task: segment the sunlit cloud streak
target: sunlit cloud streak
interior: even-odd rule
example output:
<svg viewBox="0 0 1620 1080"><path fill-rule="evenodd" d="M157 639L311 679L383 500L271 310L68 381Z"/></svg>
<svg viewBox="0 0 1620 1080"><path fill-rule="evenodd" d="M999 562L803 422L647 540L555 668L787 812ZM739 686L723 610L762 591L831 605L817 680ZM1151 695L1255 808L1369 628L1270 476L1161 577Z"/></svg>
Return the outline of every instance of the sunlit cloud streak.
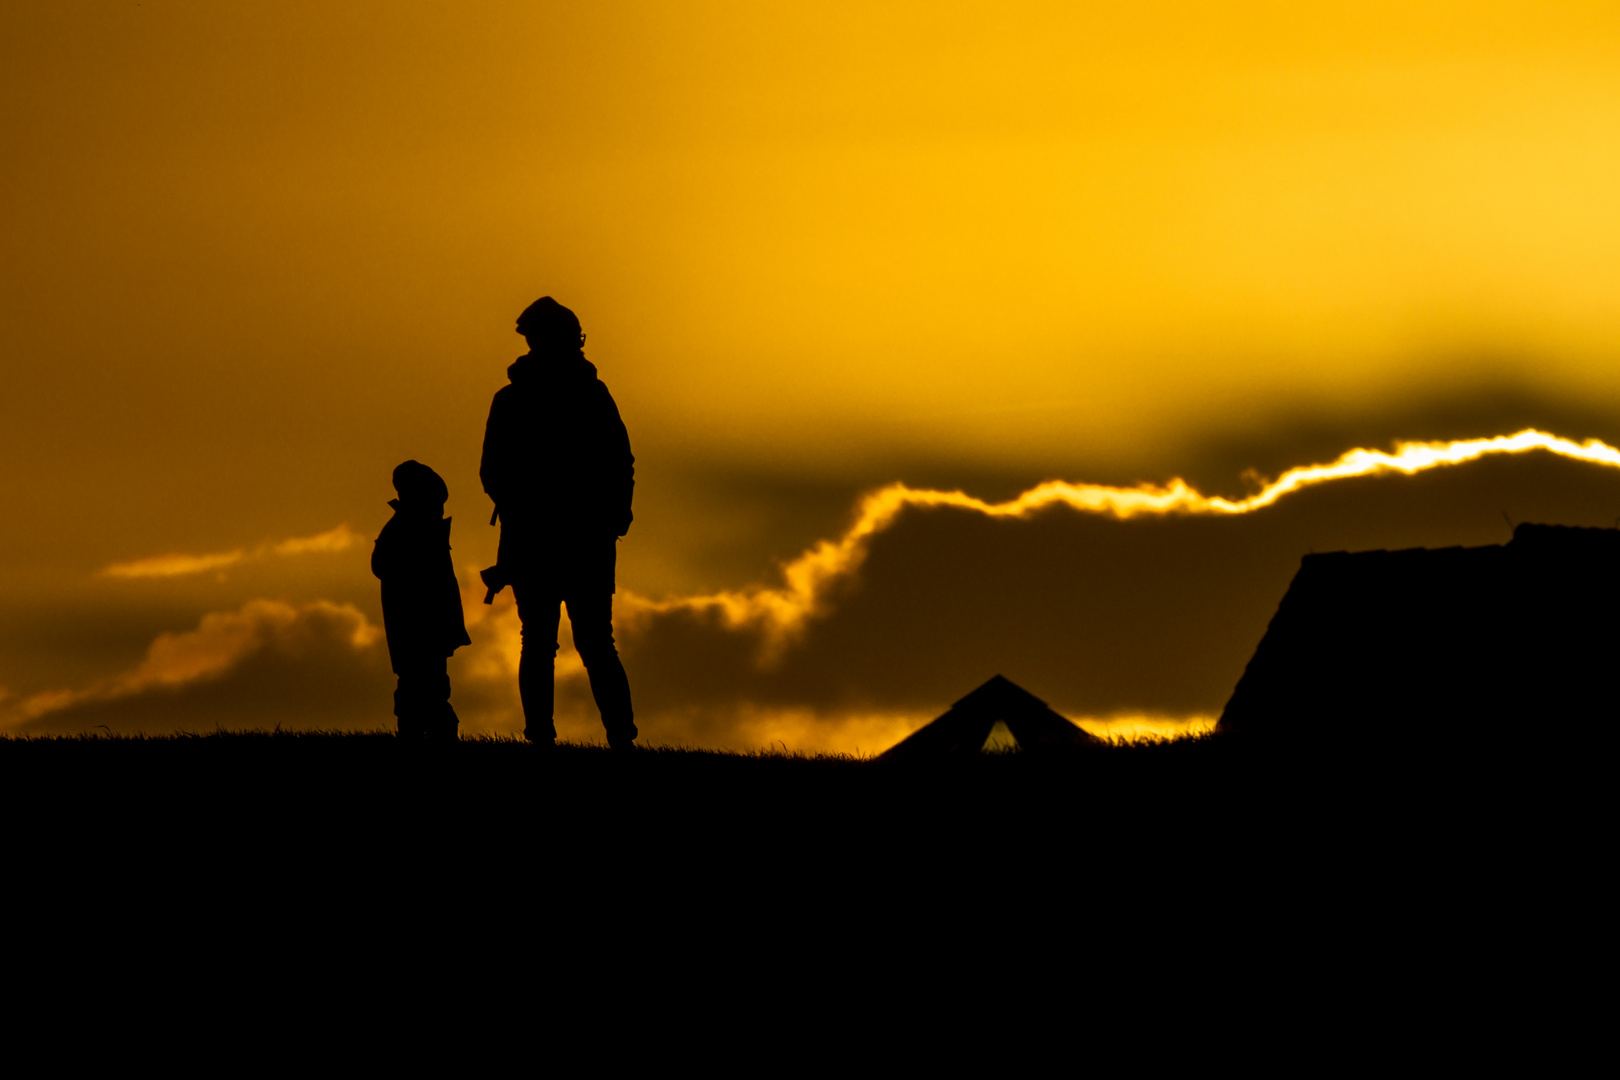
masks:
<svg viewBox="0 0 1620 1080"><path fill-rule="evenodd" d="M1294 467L1245 498L1204 495L1178 476L1165 485L1143 484L1131 487L1047 481L1005 502L989 502L961 492L913 488L897 482L867 494L857 503L854 522L840 538L821 541L782 566L783 586L760 585L697 596L653 600L625 592L619 609L632 628L638 618L679 610L717 613L728 629L751 628L763 633L766 661L777 655L810 619L825 612L830 586L860 568L872 537L886 529L909 507L952 507L1000 518L1024 518L1053 504L1121 520L1150 515L1242 515L1261 510L1300 490L1336 481L1389 473L1414 474L1432 469L1463 464L1489 456L1541 451L1601 466L1620 469L1620 451L1595 439L1580 443L1528 428L1513 435L1444 442L1399 442L1392 453L1356 447L1330 463Z"/></svg>
<svg viewBox="0 0 1620 1080"><path fill-rule="evenodd" d="M198 555L172 553L108 565L99 572L101 576L125 579L164 578L191 575L227 568L244 562L271 557L285 557L305 554L341 552L354 546L364 539L345 523L331 530L308 537L298 537L263 544L253 548L239 548L231 551Z"/></svg>
<svg viewBox="0 0 1620 1080"><path fill-rule="evenodd" d="M43 690L20 700L0 701L0 719L7 724L23 723L69 708L90 703L114 701L160 690L171 690L224 676L249 656L275 645L294 646L317 625L336 632L339 640L356 651L372 648L380 639L383 631L351 605L320 601L297 605L269 599L254 599L235 611L208 613L193 630L161 633L152 641L142 661L127 670L80 689Z"/></svg>

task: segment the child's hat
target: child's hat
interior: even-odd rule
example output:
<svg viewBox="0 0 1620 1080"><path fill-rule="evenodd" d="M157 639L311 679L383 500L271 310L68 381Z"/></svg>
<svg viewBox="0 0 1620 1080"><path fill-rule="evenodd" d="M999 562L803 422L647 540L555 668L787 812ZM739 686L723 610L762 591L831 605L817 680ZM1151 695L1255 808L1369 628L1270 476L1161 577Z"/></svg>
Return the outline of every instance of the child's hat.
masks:
<svg viewBox="0 0 1620 1080"><path fill-rule="evenodd" d="M392 482L401 499L442 504L448 500L448 488L440 476L431 468L414 460L408 460L395 467L392 476Z"/></svg>

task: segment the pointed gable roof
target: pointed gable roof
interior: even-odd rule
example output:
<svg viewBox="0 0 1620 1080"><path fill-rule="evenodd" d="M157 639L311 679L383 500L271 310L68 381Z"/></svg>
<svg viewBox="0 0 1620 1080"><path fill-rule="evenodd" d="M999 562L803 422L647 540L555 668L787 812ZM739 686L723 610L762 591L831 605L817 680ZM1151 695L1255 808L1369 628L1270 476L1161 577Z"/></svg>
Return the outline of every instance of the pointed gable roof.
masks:
<svg viewBox="0 0 1620 1080"><path fill-rule="evenodd" d="M1102 745L1101 741L1049 708L1043 701L998 674L952 705L947 712L878 756L878 760L907 760L980 752L997 720L1004 723L1024 753L1046 753Z"/></svg>

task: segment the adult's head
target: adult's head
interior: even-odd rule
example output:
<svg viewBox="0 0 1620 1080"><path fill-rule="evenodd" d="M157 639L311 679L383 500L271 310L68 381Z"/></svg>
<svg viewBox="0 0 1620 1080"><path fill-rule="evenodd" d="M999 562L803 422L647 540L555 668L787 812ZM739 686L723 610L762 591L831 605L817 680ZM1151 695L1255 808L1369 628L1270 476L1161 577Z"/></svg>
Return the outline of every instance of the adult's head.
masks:
<svg viewBox="0 0 1620 1080"><path fill-rule="evenodd" d="M441 477L431 468L414 460L407 460L396 467L392 475L392 482L402 502L417 506L443 506L448 498L447 486Z"/></svg>
<svg viewBox="0 0 1620 1080"><path fill-rule="evenodd" d="M516 329L527 341L532 352L543 355L564 352L576 352L583 347L585 339L578 319L573 312L547 295L530 305L518 316Z"/></svg>

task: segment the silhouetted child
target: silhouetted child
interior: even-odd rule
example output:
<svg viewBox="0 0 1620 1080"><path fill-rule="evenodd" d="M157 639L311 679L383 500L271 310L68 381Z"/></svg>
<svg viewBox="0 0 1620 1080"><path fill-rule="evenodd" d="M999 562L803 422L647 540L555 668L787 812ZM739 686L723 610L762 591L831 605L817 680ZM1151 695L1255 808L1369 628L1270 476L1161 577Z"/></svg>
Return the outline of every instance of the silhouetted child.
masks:
<svg viewBox="0 0 1620 1080"><path fill-rule="evenodd" d="M447 660L457 647L471 643L466 630L460 593L449 553L450 520L442 516L449 492L443 480L430 468L410 459L393 470L392 482L400 498L388 502L395 512L377 538L371 563L373 572L380 580L385 631L392 665L399 682L394 697L400 738L413 740L450 741L457 739L458 719L451 705Z"/></svg>

